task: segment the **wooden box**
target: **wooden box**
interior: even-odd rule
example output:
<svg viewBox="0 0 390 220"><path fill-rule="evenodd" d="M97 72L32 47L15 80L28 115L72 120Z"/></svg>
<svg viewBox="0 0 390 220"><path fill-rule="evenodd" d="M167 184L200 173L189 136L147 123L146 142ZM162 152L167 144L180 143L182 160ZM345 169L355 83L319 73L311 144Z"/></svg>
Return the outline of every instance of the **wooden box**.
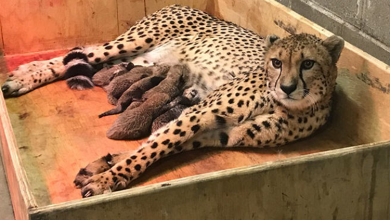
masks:
<svg viewBox="0 0 390 220"><path fill-rule="evenodd" d="M102 89L98 88L85 91L70 91L63 80L43 87L21 97L4 100L0 97L0 108L2 151L16 219L185 219L389 219L390 199L390 142L390 118L387 113L390 100L390 67L351 45L347 42L339 63L339 75L333 117L328 125L312 137L283 147L271 149L241 149L237 150L205 149L183 153L163 160L152 166L130 189L85 199L81 199L80 191L74 187L72 181L79 168L104 154L136 149L142 141L113 141L105 137L105 133L116 117L97 118L98 114L111 108ZM274 34L285 36L289 33L309 32L323 38L331 35L331 33L272 0L248 0L244 1L224 0L181 1L119 0L114 3L100 0L81 1L30 1L27 5L18 1L3 1L3 10L0 14L3 40L1 46L7 54L66 48L79 44L95 43L110 40L139 18L169 4L176 3L192 6L255 31L261 35ZM64 50L35 54L6 56L1 59L1 78L5 78L7 70L27 61L47 58L63 54ZM55 14L55 7L63 8L75 7L75 14L85 17L53 25L61 19ZM47 24L47 28L58 28L58 32L41 33ZM93 19L102 23L82 23L86 19ZM38 22L48 18L54 22L46 24ZM36 22L34 27L21 24ZM44 14L32 13L40 8ZM73 29L86 32L78 35ZM19 7L23 9L7 15ZM103 20L99 13L108 15Z"/></svg>

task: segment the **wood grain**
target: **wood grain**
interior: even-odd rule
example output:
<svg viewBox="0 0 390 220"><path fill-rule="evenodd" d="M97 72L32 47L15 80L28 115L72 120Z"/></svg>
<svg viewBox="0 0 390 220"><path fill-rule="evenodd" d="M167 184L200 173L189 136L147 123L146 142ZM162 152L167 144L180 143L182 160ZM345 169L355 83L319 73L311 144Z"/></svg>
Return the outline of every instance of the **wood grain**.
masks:
<svg viewBox="0 0 390 220"><path fill-rule="evenodd" d="M112 107L107 103L104 91L99 88L83 91L77 91L69 90L63 80L32 91L28 94L18 98L6 100L7 105L22 160L33 195L40 207L51 204L80 199L79 190L75 189L72 182L75 175L81 167L105 154L137 149L140 141L115 141L105 138L105 132L115 120L116 116L98 119L97 115ZM314 136L298 142L280 148L266 149L234 149L229 151L220 149L205 149L179 154L163 160L154 165L139 179L132 183L132 187L162 182L227 169L261 164L268 162L319 152L389 139L389 121L387 117L380 118L370 109L361 105L372 99L369 86L351 76L350 71L341 72L334 117L328 126ZM379 101L374 103L375 108L385 108L386 103L390 103L390 96L373 90ZM355 87L359 89L360 93L353 99L346 95L354 92ZM13 63L20 63L17 56L13 56ZM24 62L28 62L27 57L22 57ZM389 79L389 75L382 80Z"/></svg>
<svg viewBox="0 0 390 220"><path fill-rule="evenodd" d="M60 49L95 43L99 43L114 39L118 34L118 27L117 6L110 1L100 0L87 0L83 1L63 0L37 0L25 1L21 0L9 1L2 0L1 3L0 18L2 22L2 26L4 43L4 50L7 55L32 52L52 49Z"/></svg>
<svg viewBox="0 0 390 220"><path fill-rule="evenodd" d="M123 33L128 30L131 26L135 24L135 22L141 19L145 16L145 4L144 0L117 0L118 19L119 33L119 34Z"/></svg>
<svg viewBox="0 0 390 220"><path fill-rule="evenodd" d="M4 49L3 40L2 27L2 23L0 18L0 56L2 56L4 54L3 49Z"/></svg>
<svg viewBox="0 0 390 220"><path fill-rule="evenodd" d="M131 189L88 199L34 209L31 220L59 220L78 219L86 216L90 219L102 220L111 219L134 219L134 215L139 219L151 219L188 220L210 219L215 220L238 219L350 219L358 220L369 219L389 219L390 192L389 187L390 174L388 168L389 164L390 142L334 150L330 152L319 153L261 165L227 170L175 180L159 184ZM373 199L381 203L372 203Z"/></svg>
<svg viewBox="0 0 390 220"><path fill-rule="evenodd" d="M25 170L20 162L21 161L19 152L17 142L15 138L9 117L7 113L6 103L5 105L4 99L1 98L0 101L0 137L1 155L3 159L4 167L5 171L7 175L7 180L10 192L13 207L18 207L14 209L14 214L16 219L25 220L29 220L28 213L28 209L37 207L36 202L26 176ZM4 95L0 92L1 97ZM3 68L0 66L0 70Z"/></svg>
<svg viewBox="0 0 390 220"><path fill-rule="evenodd" d="M206 0L145 0L146 12L146 14L150 14L166 6L172 5L173 4L177 4L187 6L205 11L207 7L207 6L210 1Z"/></svg>
<svg viewBox="0 0 390 220"><path fill-rule="evenodd" d="M22 0L9 1L1 0L2 10L0 10L0 20L3 21L2 34L0 29L0 35L3 39L4 45L0 44L0 52L3 48L5 54L10 55L49 50L63 49L83 45L102 43L113 40L120 34L124 32L137 21L147 14L152 13L163 7L173 4L180 4L189 6L203 10L207 9L208 0L197 1L193 0L165 0L161 1L151 0L119 0L115 1L93 0L80 1L64 0L32 0L24 3Z"/></svg>
<svg viewBox="0 0 390 220"><path fill-rule="evenodd" d="M19 153L30 189L39 207L69 201L74 201L81 198L79 191L73 187L72 181L79 168L109 152L113 153L128 150L135 150L141 141L113 141L106 138L105 133L114 120L116 116L100 119L96 118L98 114L113 107L106 103L105 93L99 88L83 91L73 91L68 89L63 80L35 90L28 94L18 98L5 100L16 139L18 149L12 149ZM387 113L387 109L390 102L390 93L386 89L390 82L390 68L374 58L347 43L339 64L340 68L333 118L326 127L313 136L283 147L270 149L234 149L229 151L221 149L204 149L180 154L160 161L154 165L139 179L132 183L131 187L151 184L234 168L263 164L288 158L363 144L377 142L390 139L390 119ZM273 1L252 0L250 1L216 0L203 4L193 1L183 2L203 7L224 19L230 20L255 31L261 35L274 33L283 36L289 34L285 31L308 32L321 37L326 37L332 34ZM155 10L173 2L146 0L147 13ZM6 63L17 63L28 62L28 57L12 56ZM279 182L286 175L282 175L275 179L270 179L270 185L274 181ZM96 202L93 198L89 200L77 201L79 205L85 201ZM0 109L0 115L6 114L5 110ZM293 188L298 192L302 188ZM305 169L310 169L310 163ZM299 176L299 173L289 174Z"/></svg>

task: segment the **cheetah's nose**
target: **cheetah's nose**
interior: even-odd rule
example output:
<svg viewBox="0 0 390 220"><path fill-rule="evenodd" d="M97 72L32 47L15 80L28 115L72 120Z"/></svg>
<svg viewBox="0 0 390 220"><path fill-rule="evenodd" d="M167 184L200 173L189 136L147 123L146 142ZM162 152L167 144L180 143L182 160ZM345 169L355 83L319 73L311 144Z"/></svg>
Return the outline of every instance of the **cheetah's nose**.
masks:
<svg viewBox="0 0 390 220"><path fill-rule="evenodd" d="M10 91L10 86L8 85L3 85L1 88L2 92L4 93L8 93L9 89Z"/></svg>
<svg viewBox="0 0 390 220"><path fill-rule="evenodd" d="M287 85L282 85L280 86L281 90L287 94L288 95L289 95L296 90L297 86L297 84L293 84L286 86Z"/></svg>

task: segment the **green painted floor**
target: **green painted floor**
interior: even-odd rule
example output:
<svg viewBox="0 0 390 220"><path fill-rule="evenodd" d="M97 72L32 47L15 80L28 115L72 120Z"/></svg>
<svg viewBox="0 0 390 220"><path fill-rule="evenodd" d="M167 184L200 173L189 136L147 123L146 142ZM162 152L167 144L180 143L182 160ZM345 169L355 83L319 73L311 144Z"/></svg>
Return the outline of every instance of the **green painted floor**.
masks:
<svg viewBox="0 0 390 220"><path fill-rule="evenodd" d="M3 166L2 159L0 155L0 215L2 220L14 220L14 218L12 206L9 193L8 187L4 171Z"/></svg>

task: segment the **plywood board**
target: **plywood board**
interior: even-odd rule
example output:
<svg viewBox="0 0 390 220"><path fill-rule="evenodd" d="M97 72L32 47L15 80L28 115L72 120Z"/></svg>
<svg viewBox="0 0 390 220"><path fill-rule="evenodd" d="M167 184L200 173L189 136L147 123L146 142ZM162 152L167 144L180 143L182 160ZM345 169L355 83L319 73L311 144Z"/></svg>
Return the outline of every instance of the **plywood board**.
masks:
<svg viewBox="0 0 390 220"><path fill-rule="evenodd" d="M118 22L117 5L111 1L99 0L87 0L83 1L63 0L33 0L29 1L17 0L12 1L1 1L0 20L1 18L5 53L9 55L14 54L25 53L52 49L62 49L76 46L103 42L114 39L118 34Z"/></svg>
<svg viewBox="0 0 390 220"><path fill-rule="evenodd" d="M386 219L389 206L388 194L378 192L388 192L389 143L346 148L352 146L386 140L390 140L390 120L386 112L390 98L386 89L390 79L390 70L382 63L348 44L340 60L340 75L337 88L334 115L329 124L314 136L283 147L271 149L204 149L180 154L161 160L145 172L142 177L131 184L134 189L82 200L78 190L73 188L72 181L79 168L104 154L136 149L141 142L113 141L106 138L105 133L116 117L97 119L98 114L113 107L104 102L106 94L99 88L83 91L71 91L62 80L41 88L19 98L6 100L9 117L13 127L17 149L12 147L12 152L21 155L15 159L19 161L28 174L20 179L27 182L38 207L30 210L31 217L38 219L62 219L89 217L94 219L127 218L137 216L149 218L181 219L186 216L202 219L211 218L216 220L219 215L223 219L239 217L262 219L261 215L268 212L282 219L291 218L312 219L323 210L324 219L337 216L347 219L358 219L362 216L367 219ZM273 33L285 36L288 31L304 31L324 37L332 34L273 1L252 0L248 1L216 0L200 6L220 17L234 21L263 35ZM7 61L8 68L12 69L16 63L28 62L32 58L15 56ZM334 199L341 191L353 194L346 196L342 195L339 200ZM159 0L152 7L162 7ZM351 209L342 210L347 203ZM323 207L318 201L327 202ZM155 184L165 182L169 184Z"/></svg>
<svg viewBox="0 0 390 220"><path fill-rule="evenodd" d="M146 9L144 0L117 0L115 3L101 0L92 0L76 2L68 0L58 1L42 1L34 0L27 3L27 4L20 1L2 2L2 8L5 10L0 11L0 16L5 22L3 34L0 34L4 39L6 46L5 51L8 55L15 54L74 47L74 46L100 43L112 40L125 31L137 21L145 16L145 12L152 13L157 10L168 5L177 3L190 6L204 10L206 9L206 0L198 1L153 1L145 2L150 6Z"/></svg>
<svg viewBox="0 0 390 220"><path fill-rule="evenodd" d="M389 186L390 174L388 168L390 145L387 143L335 150L331 152L322 153L250 167L246 167L216 172L212 174L200 175L151 186L142 187L72 203L55 205L36 209L32 211L32 219L46 220L53 219L59 220L74 219L87 216L91 219L133 219L135 215L140 219L196 220L201 219L223 220L228 219L252 219L256 220L271 219L309 219L326 220L331 219L378 220L389 219L390 190ZM376 206L373 200L382 202Z"/></svg>
<svg viewBox="0 0 390 220"><path fill-rule="evenodd" d="M177 4L187 6L205 11L206 11L207 5L212 1L204 0L145 0L146 12L146 14L150 14L166 6L172 5L173 4Z"/></svg>
<svg viewBox="0 0 390 220"><path fill-rule="evenodd" d="M1 149L0 149L5 171L7 175L7 180L10 192L13 207L19 207L16 209L14 209L14 215L16 219L24 220L28 220L28 209L32 208L37 207L36 202L32 194L25 171L21 163L21 157L19 153L18 146L13 131L6 107L4 99L0 97L0 143ZM5 63L3 57L0 57L0 72L5 69ZM0 92L1 97L3 92ZM5 77L0 77L3 79Z"/></svg>
<svg viewBox="0 0 390 220"><path fill-rule="evenodd" d="M1 19L0 22L0 56L2 56L4 54L3 49L4 48L3 41L2 26Z"/></svg>
<svg viewBox="0 0 390 220"><path fill-rule="evenodd" d="M72 181L79 169L88 163L106 154L138 149L140 142L136 141L114 141L105 137L105 133L114 121L116 116L99 119L97 115L113 107L106 102L105 92L99 87L92 90L76 91L68 89L64 81L59 81L33 91L21 97L6 100L8 111L13 127L23 165L25 168L32 192L39 206L54 204L80 199L80 191L74 188ZM341 82L348 82L348 85L342 84L342 89L338 90L338 101L335 106L335 116L328 126L314 136L298 142L280 148L268 149L235 149L227 151L220 149L204 149L196 151L183 153L163 160L154 165L138 180L133 182L131 187L146 185L217 171L233 168L256 165L288 158L345 147L388 139L390 134L389 119L385 118L381 121L375 121L376 117L370 115L359 117L365 110L345 95L350 89L356 87L363 91L370 88L357 79L349 79L350 72L342 72L341 77ZM47 56L36 54L32 57L24 56L15 56L8 58L7 62L14 65ZM390 97L380 93L383 106L386 102L390 103ZM359 95L362 100L370 99L369 93ZM366 123L362 128L350 125ZM376 128L372 126L371 122L376 122ZM9 64L10 69L15 67Z"/></svg>
<svg viewBox="0 0 390 220"><path fill-rule="evenodd" d="M117 0L118 19L119 33L120 34L126 32L129 28L130 27L135 24L135 22L141 19L145 16L145 1L143 0Z"/></svg>
<svg viewBox="0 0 390 220"><path fill-rule="evenodd" d="M31 191L39 206L66 201L70 198L80 198L79 192L74 188L72 181L78 168L72 169L73 164L77 167L81 166L80 162L85 166L84 159L93 160L97 158L96 153L103 155L109 152L108 148L115 151L122 151L138 147L139 142L120 143L104 138L96 138L96 135L104 137L106 127L113 122L114 117L103 120L96 120L98 115L89 111L102 112L112 107L108 104L104 105L105 94L100 88L80 93L68 89L64 80L48 86L27 95L14 99L9 99L5 102L12 102L18 100L16 105L10 105L10 112L16 110L17 114L10 113L17 121L11 120L16 129L14 132L16 136L18 150L21 154L21 160L24 167L29 167L26 172L29 180ZM62 54L60 50L58 53L36 54L7 57L6 64L1 66L0 71L3 76L7 68L12 69L16 66L33 60L46 59ZM69 154L73 155L78 151L76 145L86 150L84 155L80 154L81 160L76 159L69 163ZM88 108L95 103L102 103L101 108L93 109ZM33 100L40 100L41 104L36 105ZM54 100L65 94L61 100ZM76 100L90 100L81 103ZM74 136L70 141L69 136ZM101 151L95 146L100 146ZM62 171L57 169L62 166ZM70 173L67 169L74 170ZM65 149L59 146L67 146ZM32 123L36 125L31 128ZM89 141L88 135L92 137ZM102 129L97 128L103 125ZM69 195L69 191L74 192Z"/></svg>

